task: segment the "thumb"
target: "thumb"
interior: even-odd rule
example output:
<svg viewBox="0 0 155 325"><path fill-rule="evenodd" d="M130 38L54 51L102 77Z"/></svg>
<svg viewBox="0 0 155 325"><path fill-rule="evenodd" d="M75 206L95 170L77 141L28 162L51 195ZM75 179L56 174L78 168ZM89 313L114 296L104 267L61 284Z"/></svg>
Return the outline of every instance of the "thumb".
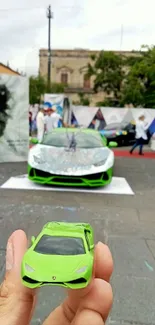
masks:
<svg viewBox="0 0 155 325"><path fill-rule="evenodd" d="M21 282L21 265L23 256L27 249L27 239L25 234L22 230L18 230L13 233L9 239L7 244L6 255L6 271L4 280L0 288L0 324L7 325L28 325L31 317L35 302L35 292L23 286Z"/></svg>

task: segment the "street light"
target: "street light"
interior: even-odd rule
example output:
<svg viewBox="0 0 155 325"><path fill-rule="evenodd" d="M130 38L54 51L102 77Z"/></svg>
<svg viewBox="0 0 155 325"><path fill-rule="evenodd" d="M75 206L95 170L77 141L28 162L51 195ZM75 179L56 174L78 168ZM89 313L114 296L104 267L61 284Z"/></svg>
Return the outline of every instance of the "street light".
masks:
<svg viewBox="0 0 155 325"><path fill-rule="evenodd" d="M51 6L49 4L49 7L47 9L48 27L48 82L50 86L51 78L51 19L53 18L53 14L51 10Z"/></svg>

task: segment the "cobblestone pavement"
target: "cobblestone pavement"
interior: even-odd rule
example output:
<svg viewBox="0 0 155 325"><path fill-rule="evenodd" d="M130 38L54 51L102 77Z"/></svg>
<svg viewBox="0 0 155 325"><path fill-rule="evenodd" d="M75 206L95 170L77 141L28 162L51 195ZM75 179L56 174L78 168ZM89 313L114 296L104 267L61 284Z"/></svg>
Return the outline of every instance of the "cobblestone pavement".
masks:
<svg viewBox="0 0 155 325"><path fill-rule="evenodd" d="M155 325L155 310L154 306L155 302L155 165L154 160L140 159L116 158L115 175L125 177L135 193L135 196L90 194L57 192L29 191L21 191L0 189L0 278L2 279L4 273L5 251L6 243L9 236L15 229L20 228L25 230L29 238L38 233L46 222L52 220L84 221L88 221L93 225L95 232L95 241L105 241L109 245L113 255L115 268L112 279L112 283L114 294L114 304L108 323L112 325ZM38 305L32 323L33 325L41 324L42 321L51 310L63 299L65 292L60 288L50 287L40 289ZM3 184L9 177L26 173L26 163L16 163L14 164L0 164L0 184Z"/></svg>

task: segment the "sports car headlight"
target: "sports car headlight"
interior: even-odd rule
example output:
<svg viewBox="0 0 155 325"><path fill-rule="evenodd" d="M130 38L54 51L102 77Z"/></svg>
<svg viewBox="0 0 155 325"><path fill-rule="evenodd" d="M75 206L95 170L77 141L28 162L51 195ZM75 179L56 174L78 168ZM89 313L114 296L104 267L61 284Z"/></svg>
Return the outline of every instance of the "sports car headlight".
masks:
<svg viewBox="0 0 155 325"><path fill-rule="evenodd" d="M102 160L96 163L94 163L94 166L97 167L104 165L107 159L103 159L105 160Z"/></svg>
<svg viewBox="0 0 155 325"><path fill-rule="evenodd" d="M84 273L86 271L87 267L88 266L85 266L76 271L78 273Z"/></svg>
<svg viewBox="0 0 155 325"><path fill-rule="evenodd" d="M32 267L27 264L25 264L25 269L29 272L34 272L35 271Z"/></svg>
<svg viewBox="0 0 155 325"><path fill-rule="evenodd" d="M45 161L39 157L36 157L38 156L33 155L33 160L34 158L35 163L40 164L46 163L45 162Z"/></svg>

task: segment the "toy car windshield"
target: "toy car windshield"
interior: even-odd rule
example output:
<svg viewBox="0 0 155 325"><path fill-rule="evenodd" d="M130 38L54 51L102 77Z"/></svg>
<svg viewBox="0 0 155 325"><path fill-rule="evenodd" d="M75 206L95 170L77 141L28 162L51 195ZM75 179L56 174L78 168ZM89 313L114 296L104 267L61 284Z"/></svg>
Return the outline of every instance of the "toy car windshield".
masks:
<svg viewBox="0 0 155 325"><path fill-rule="evenodd" d="M34 249L34 251L41 254L52 255L79 255L86 254L84 246L83 239L82 238L68 237L63 237L57 236L59 237L53 236L43 235L40 240L37 244Z"/></svg>
<svg viewBox="0 0 155 325"><path fill-rule="evenodd" d="M32 244L25 254L22 263L21 272L22 282L24 286L33 289L49 285L56 286L56 285L71 289L78 289L85 288L91 281L93 272L94 256L94 240L93 229L90 224L81 223L55 222L53 221L45 225L40 233L35 239L34 235L31 240Z"/></svg>

